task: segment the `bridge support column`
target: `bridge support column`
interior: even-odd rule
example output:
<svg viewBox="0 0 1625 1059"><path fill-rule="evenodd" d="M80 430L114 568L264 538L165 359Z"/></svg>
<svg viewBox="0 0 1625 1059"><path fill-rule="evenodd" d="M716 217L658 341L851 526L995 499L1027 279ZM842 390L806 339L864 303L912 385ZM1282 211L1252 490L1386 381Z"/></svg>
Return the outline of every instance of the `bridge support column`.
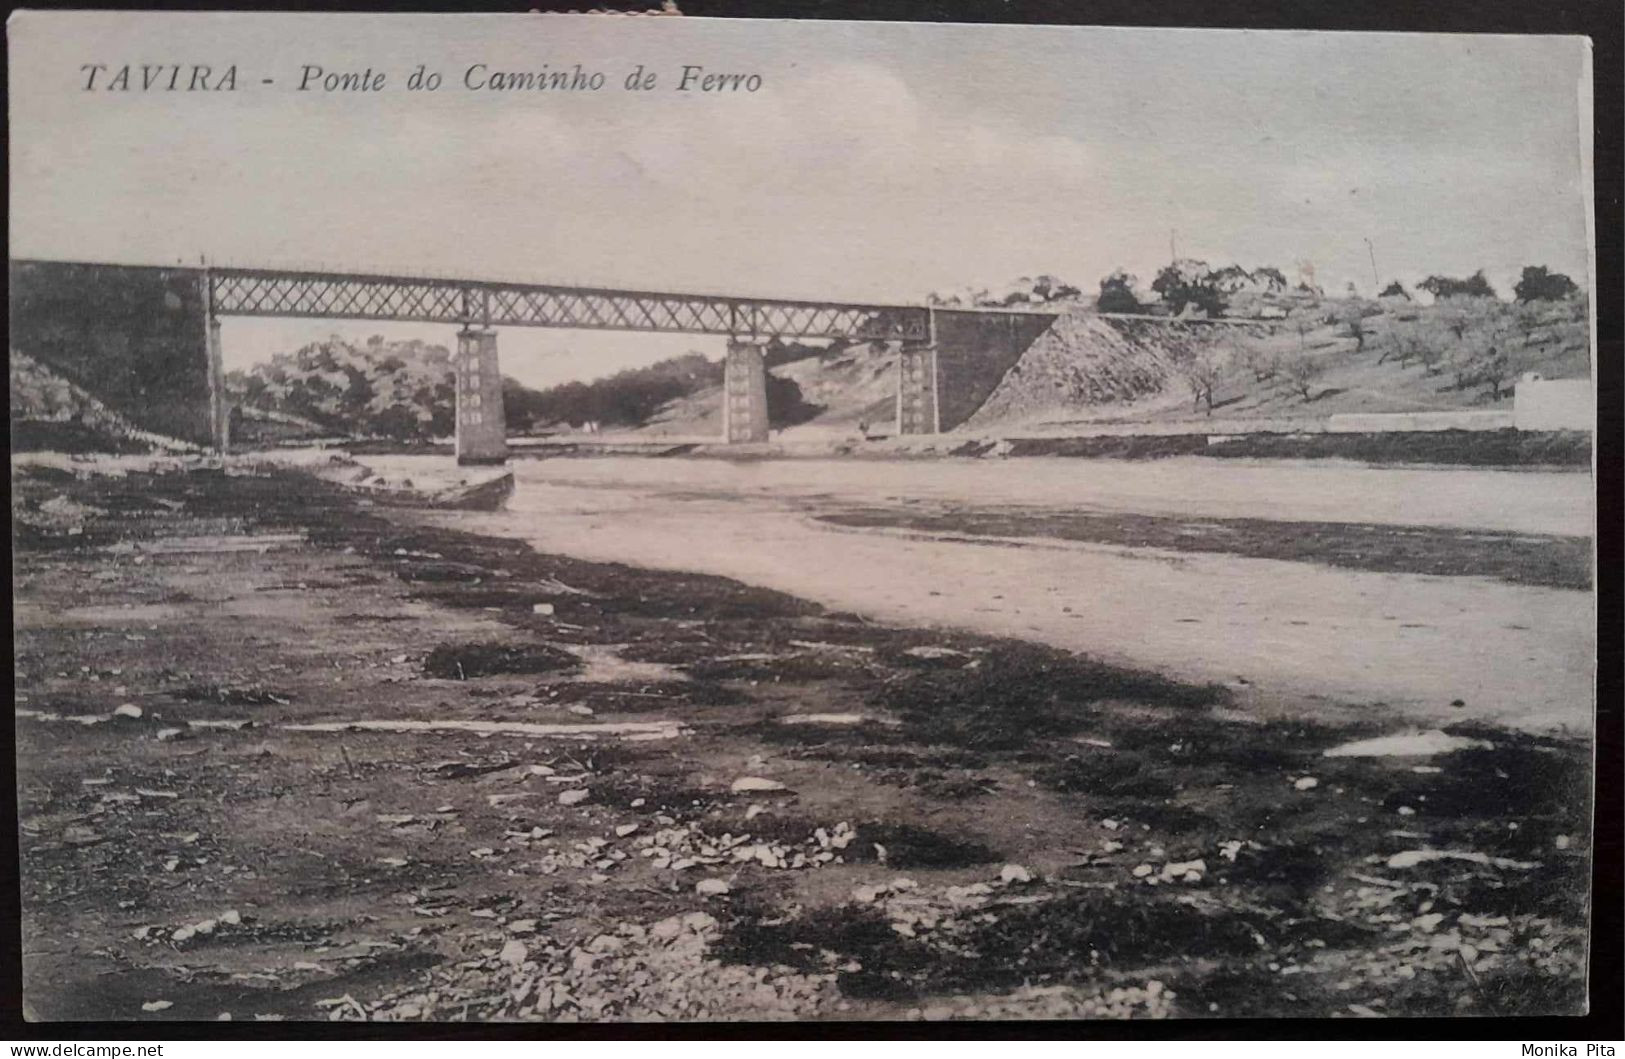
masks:
<svg viewBox="0 0 1625 1059"><path fill-rule="evenodd" d="M900 350L898 366L897 413L897 431L898 435L921 434L939 433L937 351L935 345L928 343L905 343Z"/></svg>
<svg viewBox="0 0 1625 1059"><path fill-rule="evenodd" d="M726 443L766 442L769 436L765 359L762 347L757 344L730 340L724 366L723 407L723 432Z"/></svg>
<svg viewBox="0 0 1625 1059"><path fill-rule="evenodd" d="M459 331L457 352L454 364L456 383L456 421L455 444L456 457L459 464L503 464L507 458L505 414L495 332L470 328Z"/></svg>
<svg viewBox="0 0 1625 1059"><path fill-rule="evenodd" d="M226 399L220 319L210 311L207 320L207 345L210 435L212 446L216 453L225 455L229 447L229 407Z"/></svg>

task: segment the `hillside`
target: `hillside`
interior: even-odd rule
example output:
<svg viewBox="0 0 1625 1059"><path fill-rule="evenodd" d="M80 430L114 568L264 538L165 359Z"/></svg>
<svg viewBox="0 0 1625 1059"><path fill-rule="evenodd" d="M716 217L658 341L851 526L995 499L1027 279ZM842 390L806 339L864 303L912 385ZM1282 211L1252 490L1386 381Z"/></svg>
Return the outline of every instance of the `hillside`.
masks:
<svg viewBox="0 0 1625 1059"><path fill-rule="evenodd" d="M1449 411L1504 408L1518 377L1533 370L1548 378L1587 378L1591 369L1584 298L1516 305L1481 299L1446 299L1426 307L1402 300L1324 300L1298 307L1286 320L1246 325L1168 325L1104 318L1067 318L1033 347L968 425L978 429L1023 425L1159 422L1222 414L1226 419L1323 417L1346 413ZM1128 371L1132 386L1115 388L1101 386Z"/></svg>
<svg viewBox="0 0 1625 1059"><path fill-rule="evenodd" d="M862 423L875 430L889 431L895 416L897 348L886 343L861 343L851 346L816 349L801 346L794 360L769 353L769 407L774 430L792 430L797 438L823 433L854 434ZM666 404L642 426L641 432L655 436L687 437L721 434L721 387L718 381Z"/></svg>
<svg viewBox="0 0 1625 1059"><path fill-rule="evenodd" d="M193 449L194 445L142 429L75 384L28 355L12 350L9 356L9 402L12 452L39 451L129 453Z"/></svg>
<svg viewBox="0 0 1625 1059"><path fill-rule="evenodd" d="M722 364L692 352L588 382L570 382L538 391L528 390L509 379L504 387L509 427L515 432L547 429L563 425L578 427L588 424L616 429L640 426L658 414L662 408L689 395L721 385Z"/></svg>
<svg viewBox="0 0 1625 1059"><path fill-rule="evenodd" d="M965 429L976 430L1086 407L1113 408L1141 399L1159 397L1177 383L1182 366L1197 355L1216 325L1171 320L1167 322L1109 317L1077 310L1061 317L1037 340L1008 372L980 409L967 420ZM1220 325L1228 338L1258 341L1268 337L1269 326Z"/></svg>

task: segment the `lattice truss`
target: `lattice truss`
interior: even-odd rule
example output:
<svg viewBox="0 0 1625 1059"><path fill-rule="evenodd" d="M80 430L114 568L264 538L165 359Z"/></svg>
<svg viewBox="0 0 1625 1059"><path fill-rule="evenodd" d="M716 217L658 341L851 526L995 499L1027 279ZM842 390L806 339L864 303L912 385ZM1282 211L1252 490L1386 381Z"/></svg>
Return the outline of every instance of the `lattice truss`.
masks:
<svg viewBox="0 0 1625 1059"><path fill-rule="evenodd" d="M798 337L926 341L929 336L928 312L924 308L747 299L713 296L334 274L224 269L211 272L211 290L214 312L226 315L317 317L436 322L486 326L528 326L742 335L789 338Z"/></svg>

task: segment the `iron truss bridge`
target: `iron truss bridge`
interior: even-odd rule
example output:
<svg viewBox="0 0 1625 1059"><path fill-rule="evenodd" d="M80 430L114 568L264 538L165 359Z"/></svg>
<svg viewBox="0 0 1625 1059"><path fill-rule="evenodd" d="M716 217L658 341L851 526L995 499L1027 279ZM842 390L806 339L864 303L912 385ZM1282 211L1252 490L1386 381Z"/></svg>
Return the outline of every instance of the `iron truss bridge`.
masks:
<svg viewBox="0 0 1625 1059"><path fill-rule="evenodd" d="M224 315L278 317L342 318L443 323L475 327L522 326L790 338L794 337L925 342L931 339L930 310L920 307L801 301L394 276L216 267L207 271L213 313Z"/></svg>

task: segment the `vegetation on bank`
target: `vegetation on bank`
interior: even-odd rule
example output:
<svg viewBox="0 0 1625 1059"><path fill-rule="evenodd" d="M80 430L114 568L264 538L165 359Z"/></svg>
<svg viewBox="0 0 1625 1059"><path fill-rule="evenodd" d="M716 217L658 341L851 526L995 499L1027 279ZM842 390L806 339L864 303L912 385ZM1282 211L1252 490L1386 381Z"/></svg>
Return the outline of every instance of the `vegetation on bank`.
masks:
<svg viewBox="0 0 1625 1059"><path fill-rule="evenodd" d="M335 336L277 356L247 371L229 372L226 379L229 397L249 414L259 412L292 415L330 433L412 440L449 436L454 431L455 386L450 352L445 347L417 340L389 341L377 335L358 345Z"/></svg>

